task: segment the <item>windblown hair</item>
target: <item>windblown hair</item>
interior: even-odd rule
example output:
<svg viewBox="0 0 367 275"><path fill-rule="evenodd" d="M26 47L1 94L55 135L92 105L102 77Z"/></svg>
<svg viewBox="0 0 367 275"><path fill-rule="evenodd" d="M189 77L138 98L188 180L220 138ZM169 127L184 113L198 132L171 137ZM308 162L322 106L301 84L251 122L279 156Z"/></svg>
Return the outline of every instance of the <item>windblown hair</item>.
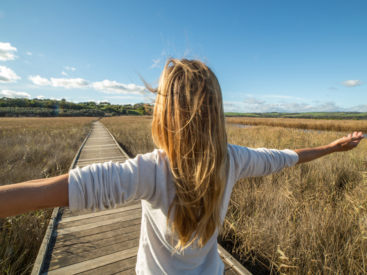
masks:
<svg viewBox="0 0 367 275"><path fill-rule="evenodd" d="M227 139L221 89L215 74L202 62L197 60L177 59L168 59L159 80L158 89L149 89L157 93L153 116L152 133L155 144L167 154L172 170L176 194L174 199L169 209L168 218L174 206L174 217L171 221L171 228L178 238L176 249L181 250L191 245L201 247L205 245L214 233L221 225L220 213L227 174Z"/></svg>

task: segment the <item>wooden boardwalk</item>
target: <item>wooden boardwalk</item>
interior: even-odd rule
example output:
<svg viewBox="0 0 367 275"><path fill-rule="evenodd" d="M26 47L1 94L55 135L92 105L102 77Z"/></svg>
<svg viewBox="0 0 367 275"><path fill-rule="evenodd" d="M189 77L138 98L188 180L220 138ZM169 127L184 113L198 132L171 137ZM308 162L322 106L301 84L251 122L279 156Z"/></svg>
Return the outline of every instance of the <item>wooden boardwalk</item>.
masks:
<svg viewBox="0 0 367 275"><path fill-rule="evenodd" d="M119 206L115 209L97 212L87 211L71 211L67 208L59 208L55 209L33 269L32 275L45 274L55 275L76 274L135 274L136 257L139 244L141 217L141 201ZM117 162L124 162L129 157L120 147L106 128L99 122L93 122L92 130L76 156L71 168L78 166L82 167L90 164L110 161ZM225 275L251 274L218 245L218 249L226 267Z"/></svg>

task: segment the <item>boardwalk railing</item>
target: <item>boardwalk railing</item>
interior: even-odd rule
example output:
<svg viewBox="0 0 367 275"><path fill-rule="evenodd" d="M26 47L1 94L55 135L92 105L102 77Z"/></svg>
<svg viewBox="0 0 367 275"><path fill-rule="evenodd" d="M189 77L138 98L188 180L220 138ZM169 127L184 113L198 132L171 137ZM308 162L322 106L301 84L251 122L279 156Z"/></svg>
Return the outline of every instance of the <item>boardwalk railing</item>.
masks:
<svg viewBox="0 0 367 275"><path fill-rule="evenodd" d="M135 274L136 259L139 243L142 210L140 201L121 205L114 209L99 212L85 211L71 211L67 208L55 208L32 271L32 275L57 274L63 275L68 274ZM125 162L129 157L118 144L113 136L101 122L94 122L90 132L77 153L70 168L81 167L95 163L111 161L116 162ZM218 244L218 250L225 265L225 275L231 275L241 274L246 275L251 274Z"/></svg>

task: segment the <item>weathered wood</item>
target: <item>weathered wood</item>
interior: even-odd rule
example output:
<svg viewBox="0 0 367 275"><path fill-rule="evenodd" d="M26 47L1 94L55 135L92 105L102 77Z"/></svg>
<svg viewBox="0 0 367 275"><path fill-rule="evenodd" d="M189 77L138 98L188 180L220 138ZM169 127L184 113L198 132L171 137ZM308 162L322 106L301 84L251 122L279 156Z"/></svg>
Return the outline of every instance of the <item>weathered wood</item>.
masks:
<svg viewBox="0 0 367 275"><path fill-rule="evenodd" d="M92 218L100 216L109 215L113 214L127 211L136 209L141 208L141 205L137 204L138 205L134 205L127 207L123 208L119 208L111 210L96 212L89 214L80 215L76 217L62 218L59 222L59 224L68 222L75 221L79 220Z"/></svg>
<svg viewBox="0 0 367 275"><path fill-rule="evenodd" d="M61 235L73 233L81 231L88 229L96 228L102 226L110 225L114 223L120 222L127 221L141 217L141 212L138 214L136 214L128 216L124 216L119 218L115 218L115 219L98 222L95 223L82 225L58 230L52 235Z"/></svg>
<svg viewBox="0 0 367 275"><path fill-rule="evenodd" d="M232 268L225 270L225 275L239 275L239 273L238 273Z"/></svg>
<svg viewBox="0 0 367 275"><path fill-rule="evenodd" d="M67 217L79 215L82 215L90 213L101 213L106 211L110 211L112 209L100 210L93 211L91 210L86 210L82 211L74 210L72 211L66 208L63 208L63 212L62 217ZM141 202L139 201L134 201L129 203L121 205L116 205L115 209L123 208L139 204L140 206Z"/></svg>
<svg viewBox="0 0 367 275"><path fill-rule="evenodd" d="M241 275L251 275L251 273L244 267L231 255L221 246L218 243L218 251L223 261L227 262L236 272L235 274L237 273Z"/></svg>
<svg viewBox="0 0 367 275"><path fill-rule="evenodd" d="M132 257L136 255L139 247L134 247L129 249L111 254L98 258L63 267L63 268L56 269L48 272L42 273L42 275L67 275L80 273L85 271L106 265L117 261Z"/></svg>
<svg viewBox="0 0 367 275"><path fill-rule="evenodd" d="M140 231L140 224L136 224L138 225L128 226L130 227L119 228L115 230L111 230L100 233L95 234L77 238L76 237L70 238L72 239L62 241L58 241L55 245L53 250L54 252L63 251L67 250L70 246L77 245L81 243L83 244L89 242L99 242L97 241L108 239L113 237Z"/></svg>
<svg viewBox="0 0 367 275"><path fill-rule="evenodd" d="M85 225L94 224L99 223L105 221L119 219L123 218L123 216L119 213L111 213L113 214L107 213L110 211L105 211L108 212L104 215L89 218L85 219L77 220L59 224L58 226L58 230L62 230L63 229L77 227ZM142 213L142 209L132 209L134 210L129 210L125 213L125 217L129 216L133 217Z"/></svg>
<svg viewBox="0 0 367 275"><path fill-rule="evenodd" d="M54 245L57 246L59 241L62 245L62 243L66 241L76 240L79 238L90 236L97 234L98 234L115 230L121 228L121 229L136 225L140 225L142 219L139 218L131 220L112 224L107 227L104 226L90 229L86 230L58 236L53 236L53 238L58 242ZM126 229L129 230L131 229Z"/></svg>
<svg viewBox="0 0 367 275"><path fill-rule="evenodd" d="M52 270L71 265L82 262L88 261L92 259L103 257L103 256L112 254L117 252L126 250L130 248L138 247L139 243L139 238L130 240L119 243L115 243L114 245L104 247L91 251L70 256L66 257L57 258L52 256L48 270Z"/></svg>
<svg viewBox="0 0 367 275"><path fill-rule="evenodd" d="M99 275L104 274L102 275L119 274L135 274L135 266L137 261L137 257L136 256L110 264L81 273L78 274L81 275Z"/></svg>
<svg viewBox="0 0 367 275"><path fill-rule="evenodd" d="M125 234L116 235L112 237L96 241L95 240L91 241L89 240L65 247L53 250L52 255L53 257L58 258L78 255L86 252L95 251L100 248L113 245L131 240L140 238L140 228L136 231Z"/></svg>

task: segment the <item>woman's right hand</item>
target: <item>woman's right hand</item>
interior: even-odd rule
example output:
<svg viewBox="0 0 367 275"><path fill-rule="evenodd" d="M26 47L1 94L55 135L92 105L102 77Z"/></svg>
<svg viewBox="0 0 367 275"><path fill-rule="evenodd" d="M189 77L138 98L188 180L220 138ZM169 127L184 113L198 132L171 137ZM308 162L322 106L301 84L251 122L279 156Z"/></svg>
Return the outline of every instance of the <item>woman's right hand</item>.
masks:
<svg viewBox="0 0 367 275"><path fill-rule="evenodd" d="M357 147L359 143L364 137L363 133L361 132L355 132L352 134L350 134L333 142L329 145L334 148L334 152L342 152L351 150Z"/></svg>

